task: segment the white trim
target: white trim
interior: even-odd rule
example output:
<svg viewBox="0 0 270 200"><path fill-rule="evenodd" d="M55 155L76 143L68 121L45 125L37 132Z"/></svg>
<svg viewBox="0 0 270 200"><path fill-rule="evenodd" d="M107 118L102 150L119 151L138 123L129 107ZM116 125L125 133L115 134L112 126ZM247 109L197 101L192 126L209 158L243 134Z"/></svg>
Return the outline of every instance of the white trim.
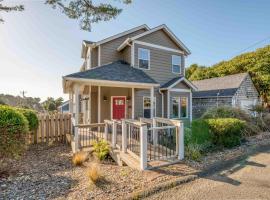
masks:
<svg viewBox="0 0 270 200"><path fill-rule="evenodd" d="M126 113L127 109L126 107L127 105L126 96L111 96L111 104L110 102L111 106L110 105L111 109L111 120L113 120L113 98L118 98L116 97L125 98L125 114L124 115L126 119L126 117L127 111Z"/></svg>
<svg viewBox="0 0 270 200"><path fill-rule="evenodd" d="M179 119L180 117L180 97L178 96L176 97L172 97L172 116L173 114L173 107L174 103L173 102L174 99L177 99L178 103L177 101L178 111L178 116L176 117L173 116L173 119Z"/></svg>
<svg viewBox="0 0 270 200"><path fill-rule="evenodd" d="M69 83L66 81L72 81L80 83L91 83L92 85L99 86L117 87L130 87L146 89L150 89L150 87L158 87L161 85L159 84L141 83L130 82L114 81L101 80L91 79L77 78L67 77L63 77L64 94L67 90L65 86L66 82Z"/></svg>
<svg viewBox="0 0 270 200"><path fill-rule="evenodd" d="M163 46L154 44L141 41L133 41L134 44L137 44L146 46L159 49L167 51L176 52L174 53L184 54L184 52L180 50L175 49Z"/></svg>
<svg viewBox="0 0 270 200"><path fill-rule="evenodd" d="M146 70L150 70L150 50L148 49L142 48L138 48L138 69ZM139 65L139 59L140 61L139 52L140 50L144 50L147 51L148 55L148 61L147 59L148 63L148 68L147 69L145 68L141 68ZM145 59L140 59L143 60Z"/></svg>
<svg viewBox="0 0 270 200"><path fill-rule="evenodd" d="M192 105L193 107L192 102L192 92L190 92L190 107L189 105L190 109L190 123L192 121L193 117L192 112L193 110Z"/></svg>
<svg viewBox="0 0 270 200"><path fill-rule="evenodd" d="M153 86L150 90L150 104L151 106L150 107L151 111L150 116L152 120L154 117L154 100L155 102L155 107L156 107L156 98L154 96L154 88ZM155 112L156 112L156 108L155 108ZM155 114L156 117L156 113Z"/></svg>
<svg viewBox="0 0 270 200"><path fill-rule="evenodd" d="M170 119L170 90L168 90L167 93L167 118Z"/></svg>
<svg viewBox="0 0 270 200"><path fill-rule="evenodd" d="M150 29L146 24L142 24L144 25L141 25L137 27L130 29L121 33L119 33L117 34L102 40L95 43L96 47L97 46L99 45L113 40L126 35L131 33L135 32L144 28L147 30L151 30Z"/></svg>
<svg viewBox="0 0 270 200"><path fill-rule="evenodd" d="M189 106L188 97L184 96L176 96L172 97L172 103L173 101L173 99L178 99L178 105L177 103L178 107L178 115L177 117L173 117L173 119L185 119L189 118ZM182 112L181 107L182 99L186 98L184 99L186 99L186 117L181 117L181 110ZM173 107L173 103L172 104Z"/></svg>
<svg viewBox="0 0 270 200"><path fill-rule="evenodd" d="M172 92L186 92L191 93L191 90L189 89L168 89Z"/></svg>
<svg viewBox="0 0 270 200"><path fill-rule="evenodd" d="M135 62L134 64L135 58L135 47L134 43L132 43L131 50L131 66L133 66L134 68Z"/></svg>
<svg viewBox="0 0 270 200"><path fill-rule="evenodd" d="M151 104L151 99L151 95L149 96L143 96L143 116L145 119L144 112L145 109L144 104L144 99L146 98L150 98L150 104ZM153 115L155 118L156 114L156 109L157 105L156 100L156 96L154 96L154 100L155 104L154 108L155 110L155 114L154 112ZM150 109L150 113L151 112L151 105L150 105L150 108L146 108L149 109ZM150 119L152 114L152 113L151 113L150 114Z"/></svg>
<svg viewBox="0 0 270 200"><path fill-rule="evenodd" d="M101 123L101 86L98 86L98 123Z"/></svg>
<svg viewBox="0 0 270 200"><path fill-rule="evenodd" d="M164 118L164 96L163 92L161 92L162 100L162 118Z"/></svg>
<svg viewBox="0 0 270 200"><path fill-rule="evenodd" d="M91 123L92 119L91 113L92 114L91 102L92 98L91 100L92 96L92 92L91 94L92 90L92 88L90 84L89 86L89 95L88 110L88 123L92 124Z"/></svg>
<svg viewBox="0 0 270 200"><path fill-rule="evenodd" d="M182 61L182 56L176 55L172 55L171 58L171 62L172 60L171 65L172 73L176 74L181 74L181 73L182 69L181 71L182 65L181 67L182 63L181 65ZM178 72L174 72L173 70L174 62L173 63L174 57L180 57L179 69L179 73Z"/></svg>
<svg viewBox="0 0 270 200"><path fill-rule="evenodd" d="M166 32L173 41L177 43L179 47L184 49L188 55L191 54L190 50L178 39L168 27L164 24L162 25L161 25L150 30L135 36L131 38L131 40L135 40L144 36L152 33L162 29Z"/></svg>
<svg viewBox="0 0 270 200"><path fill-rule="evenodd" d="M134 87L132 87L132 119L136 118L135 117L135 94Z"/></svg>
<svg viewBox="0 0 270 200"><path fill-rule="evenodd" d="M93 48L89 47L89 69L93 68L92 67L92 49Z"/></svg>
<svg viewBox="0 0 270 200"><path fill-rule="evenodd" d="M182 81L183 81L195 91L197 91L198 90L196 86L194 85L188 80L184 77L181 78L174 83L169 86L170 87L165 88L161 88L161 90L167 90L171 89L175 86ZM175 90L174 88L173 90Z"/></svg>
<svg viewBox="0 0 270 200"><path fill-rule="evenodd" d="M185 119L189 118L189 111L188 107L189 107L188 97L184 96L179 97L180 99L180 119ZM186 105L187 103L186 108L186 117L181 117L181 101L182 103L181 99L184 98L186 99Z"/></svg>
<svg viewBox="0 0 270 200"><path fill-rule="evenodd" d="M99 44L98 49L98 66L102 65L101 64L101 46Z"/></svg>

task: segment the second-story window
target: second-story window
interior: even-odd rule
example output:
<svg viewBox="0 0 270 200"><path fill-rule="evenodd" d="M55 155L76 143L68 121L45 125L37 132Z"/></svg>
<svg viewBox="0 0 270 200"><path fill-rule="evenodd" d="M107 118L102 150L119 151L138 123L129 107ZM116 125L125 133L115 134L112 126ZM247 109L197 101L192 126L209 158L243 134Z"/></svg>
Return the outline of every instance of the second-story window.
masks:
<svg viewBox="0 0 270 200"><path fill-rule="evenodd" d="M173 73L177 73L180 74L181 72L181 56L179 56L173 55L172 58L172 71Z"/></svg>
<svg viewBox="0 0 270 200"><path fill-rule="evenodd" d="M138 62L139 68L144 69L149 69L150 67L150 50L146 49L139 48L138 51L138 60L139 60Z"/></svg>

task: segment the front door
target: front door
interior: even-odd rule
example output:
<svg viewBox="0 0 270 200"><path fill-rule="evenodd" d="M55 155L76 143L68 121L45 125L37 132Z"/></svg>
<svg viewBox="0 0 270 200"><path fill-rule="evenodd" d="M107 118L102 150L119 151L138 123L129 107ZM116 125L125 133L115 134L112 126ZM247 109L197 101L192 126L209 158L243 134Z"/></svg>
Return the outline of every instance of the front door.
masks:
<svg viewBox="0 0 270 200"><path fill-rule="evenodd" d="M115 119L119 120L125 118L125 97L112 97L112 115L113 119Z"/></svg>

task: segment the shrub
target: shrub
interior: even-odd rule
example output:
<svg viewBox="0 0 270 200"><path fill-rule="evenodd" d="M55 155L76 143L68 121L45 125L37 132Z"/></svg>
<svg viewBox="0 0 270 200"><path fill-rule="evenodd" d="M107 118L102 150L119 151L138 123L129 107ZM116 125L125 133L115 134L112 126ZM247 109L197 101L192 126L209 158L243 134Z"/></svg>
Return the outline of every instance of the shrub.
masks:
<svg viewBox="0 0 270 200"><path fill-rule="evenodd" d="M80 151L82 152L78 152L73 155L72 162L75 166L81 166L83 163L84 162L86 161L88 154L86 152Z"/></svg>
<svg viewBox="0 0 270 200"><path fill-rule="evenodd" d="M185 147L185 157L189 160L193 160L197 161L200 160L201 156L202 158L202 153L201 153L203 150L201 146L201 145L194 143L189 143L191 144L187 144Z"/></svg>
<svg viewBox="0 0 270 200"><path fill-rule="evenodd" d="M205 120L208 124L210 132L212 136L212 140L213 144L220 146L228 147L232 147L240 144L241 138L241 132L245 127L245 122L241 120L233 118L220 118L216 119L211 119Z"/></svg>
<svg viewBox="0 0 270 200"><path fill-rule="evenodd" d="M99 179L100 181L101 176L101 172L100 167L98 163L93 163L87 170L87 175L90 180L94 183L96 183Z"/></svg>
<svg viewBox="0 0 270 200"><path fill-rule="evenodd" d="M20 108L16 108L17 110L25 116L28 122L30 132L31 131L33 131L37 129L39 124L38 118L36 112L33 110Z"/></svg>
<svg viewBox="0 0 270 200"><path fill-rule="evenodd" d="M28 128L28 122L24 116L13 108L12 107L0 105L0 157L17 157L23 152L25 145L25 134L29 131Z"/></svg>
<svg viewBox="0 0 270 200"><path fill-rule="evenodd" d="M235 118L246 121L247 122L252 122L252 117L246 112L238 108L235 108L227 106L223 106L221 107L217 107L210 109L203 114L201 118L204 119L224 118Z"/></svg>
<svg viewBox="0 0 270 200"><path fill-rule="evenodd" d="M100 140L102 141L94 142L93 145L95 154L99 160L103 160L108 156L110 149L108 142L104 140Z"/></svg>

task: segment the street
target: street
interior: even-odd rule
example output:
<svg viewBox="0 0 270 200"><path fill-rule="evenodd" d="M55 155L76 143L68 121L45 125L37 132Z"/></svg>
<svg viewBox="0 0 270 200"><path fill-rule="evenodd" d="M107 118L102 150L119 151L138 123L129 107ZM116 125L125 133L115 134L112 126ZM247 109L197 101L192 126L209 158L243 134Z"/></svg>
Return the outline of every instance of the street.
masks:
<svg viewBox="0 0 270 200"><path fill-rule="evenodd" d="M237 164L233 167L224 171L208 176L201 178L191 182L151 196L146 199L182 199L180 200L191 199L195 200L208 199L214 200L221 199L254 199L259 200L266 199L270 199L270 151L258 153Z"/></svg>

